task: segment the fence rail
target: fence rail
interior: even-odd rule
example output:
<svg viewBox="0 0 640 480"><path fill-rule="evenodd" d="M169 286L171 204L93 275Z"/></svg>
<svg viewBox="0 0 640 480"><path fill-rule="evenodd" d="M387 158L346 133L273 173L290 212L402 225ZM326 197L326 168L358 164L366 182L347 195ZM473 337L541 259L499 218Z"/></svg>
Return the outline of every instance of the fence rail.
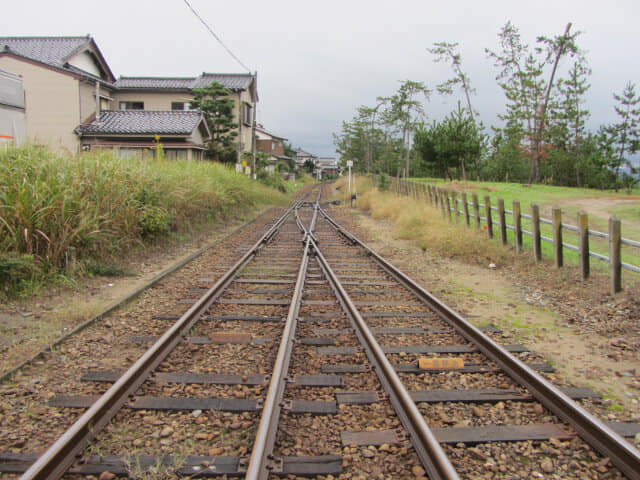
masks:
<svg viewBox="0 0 640 480"><path fill-rule="evenodd" d="M562 210L556 207L552 208L552 219L541 218L538 203L531 203L531 215L522 213L519 200L514 200L511 210L506 209L502 198L498 198L496 206L491 205L490 195L485 195L481 204L477 193L472 193L470 202L466 192L460 193L419 182L410 181L400 178L393 178L391 188L396 194L413 197L417 200L425 199L442 211L443 215L453 222L463 221L468 227L472 227L472 221L476 229L482 229L482 222L489 238L494 238L494 227L496 227L502 244L508 245L507 231L512 231L515 239L515 248L517 252L523 252L523 236L531 237L536 261L542 260L542 241L552 245L555 266L561 268L564 262L563 253L565 249L578 253L581 275L584 280L590 276L590 258L595 258L608 263L610 272L610 288L613 294L619 292L622 288L621 278L623 269L640 274L640 267L621 260L622 245L640 249L640 242L621 237L621 222L616 216L609 218L609 233L589 229L587 212L580 211L577 216L577 225L565 224L562 219ZM590 250L589 243L590 237L608 240L609 256ZM578 246L563 241L563 231L568 231L578 235ZM541 234L541 225L550 225L553 233L552 238ZM531 222L531 232L522 228L522 218ZM507 224L507 216L511 216L513 223ZM495 211L497 220L492 217Z"/></svg>

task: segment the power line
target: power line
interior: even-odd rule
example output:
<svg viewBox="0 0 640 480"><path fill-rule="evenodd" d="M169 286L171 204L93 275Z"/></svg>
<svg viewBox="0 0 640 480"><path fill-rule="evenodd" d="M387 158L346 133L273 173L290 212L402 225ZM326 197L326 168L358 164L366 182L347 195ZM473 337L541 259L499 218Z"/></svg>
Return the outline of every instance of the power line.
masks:
<svg viewBox="0 0 640 480"><path fill-rule="evenodd" d="M251 71L231 50L227 47L221 39L206 22L197 12L191 5L188 0L183 0L188 7L199 20L211 34L222 46L230 55L233 58L246 70L251 73Z"/></svg>

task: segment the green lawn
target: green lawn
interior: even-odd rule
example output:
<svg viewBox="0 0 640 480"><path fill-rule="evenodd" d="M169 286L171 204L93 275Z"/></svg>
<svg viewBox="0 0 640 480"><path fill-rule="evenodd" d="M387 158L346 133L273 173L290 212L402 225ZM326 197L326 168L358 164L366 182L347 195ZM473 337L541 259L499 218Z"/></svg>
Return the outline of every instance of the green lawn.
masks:
<svg viewBox="0 0 640 480"><path fill-rule="evenodd" d="M426 178L414 178L410 180L424 183L435 184L439 187L466 193L470 202L472 193L478 193L479 203L484 203L484 197L488 194L492 206L496 206L499 198L503 198L507 211L512 209L513 200L519 200L521 205L521 213L531 215L531 203L539 203L541 218L551 219L551 209L555 206L561 207L563 214L563 223L577 225L577 213L581 210L588 212L590 229L607 233L609 216L615 215L622 220L622 237L640 241L640 189L636 188L632 192L622 191L618 192L542 185L533 185L529 186L513 183L483 182L446 182L442 179ZM640 266L640 249L623 246L623 261ZM591 250L604 255L608 255L608 245L606 240L590 237ZM577 235L567 230L563 230L563 242L578 245ZM564 253L565 263L577 263L578 259L577 253L565 249ZM553 256L552 244L542 241L543 257L548 258ZM551 225L541 224L542 236L552 237ZM593 258L592 265L596 268L607 268L605 263ZM522 228L531 232L531 222L523 217ZM525 235L524 240L525 249L532 250L531 238ZM508 231L509 244L514 244L513 232ZM497 212L492 212L493 223L498 221ZM511 225L514 220L507 214L507 223ZM499 236L499 230L494 225L494 235Z"/></svg>

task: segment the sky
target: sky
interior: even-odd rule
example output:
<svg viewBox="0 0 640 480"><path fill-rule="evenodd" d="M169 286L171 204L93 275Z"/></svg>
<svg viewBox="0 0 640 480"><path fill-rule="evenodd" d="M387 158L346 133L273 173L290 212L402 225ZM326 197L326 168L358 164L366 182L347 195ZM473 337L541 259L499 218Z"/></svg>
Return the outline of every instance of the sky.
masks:
<svg viewBox="0 0 640 480"><path fill-rule="evenodd" d="M376 97L393 95L403 79L422 81L431 89L451 76L450 66L435 62L426 49L438 41L459 42L462 64L478 93L471 100L486 126L500 124L497 115L504 110L504 96L495 80L496 71L483 49L498 50L498 31L508 20L519 28L523 42L533 45L538 35L561 35L568 21L573 23L572 31L580 30L579 44L586 52L592 73L586 104L592 114L590 128L615 121L613 93L622 91L628 82L640 82L640 2L631 0L475 1L451 0L447 2L397 0L390 2L351 0L312 2L305 0L247 0L243 1L188 0L242 62L258 74L258 121L269 131L318 156L335 156L332 133L339 133L343 121L351 119L359 105L375 106ZM105 2L66 0L21 0L4 6L0 21L0 35L92 35L116 76L195 76L202 72L246 72L218 43L192 13L183 0L112 0ZM463 100L462 93L446 98L436 95L424 106L430 120L442 119ZM560 64L561 70L570 67L569 58Z"/></svg>

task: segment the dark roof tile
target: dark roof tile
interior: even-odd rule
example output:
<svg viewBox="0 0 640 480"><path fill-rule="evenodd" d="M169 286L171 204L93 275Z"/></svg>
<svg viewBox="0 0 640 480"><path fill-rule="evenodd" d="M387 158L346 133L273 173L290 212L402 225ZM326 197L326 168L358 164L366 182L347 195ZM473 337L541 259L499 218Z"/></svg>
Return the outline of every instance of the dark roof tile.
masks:
<svg viewBox="0 0 640 480"><path fill-rule="evenodd" d="M175 135L190 135L198 126L203 119L202 114L198 111L156 111L134 110L117 110L115 111L103 111L100 116L100 122L94 121L86 125L82 125L75 130L81 135L119 135L142 134Z"/></svg>
<svg viewBox="0 0 640 480"><path fill-rule="evenodd" d="M70 56L83 46L91 41L91 37L87 36L81 37L0 37L0 51L4 50L8 47L9 51L21 56L59 68L63 68L66 61Z"/></svg>
<svg viewBox="0 0 640 480"><path fill-rule="evenodd" d="M204 73L197 77L120 77L115 83L116 87L123 90L130 89L137 89L152 90L156 89L167 90L183 89L188 90L195 88L203 88L209 85L213 82L219 82L227 88L235 91L247 89L250 85L253 78L252 74L232 74Z"/></svg>

